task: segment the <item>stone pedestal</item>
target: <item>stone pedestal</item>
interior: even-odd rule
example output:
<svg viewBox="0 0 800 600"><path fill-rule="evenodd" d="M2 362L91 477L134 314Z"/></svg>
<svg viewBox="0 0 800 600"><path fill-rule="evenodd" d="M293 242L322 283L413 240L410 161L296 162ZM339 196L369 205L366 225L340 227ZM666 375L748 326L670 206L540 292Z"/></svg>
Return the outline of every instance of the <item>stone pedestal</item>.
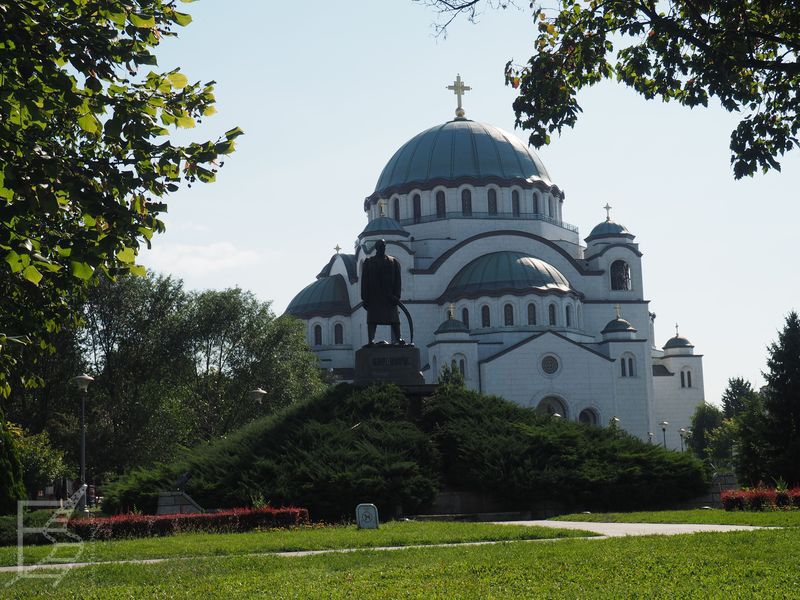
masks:
<svg viewBox="0 0 800 600"><path fill-rule="evenodd" d="M420 371L420 350L413 346L401 346L377 345L370 347L364 347L356 351L355 360L355 385L363 385L378 382L394 383L402 387L421 386L425 384L423 376Z"/></svg>

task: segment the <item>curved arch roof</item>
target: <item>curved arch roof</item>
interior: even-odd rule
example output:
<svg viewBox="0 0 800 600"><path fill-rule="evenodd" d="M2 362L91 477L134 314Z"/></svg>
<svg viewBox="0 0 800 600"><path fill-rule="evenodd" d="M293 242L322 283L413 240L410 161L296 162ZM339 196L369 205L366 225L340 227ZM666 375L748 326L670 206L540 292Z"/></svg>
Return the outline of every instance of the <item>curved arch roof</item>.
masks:
<svg viewBox="0 0 800 600"><path fill-rule="evenodd" d="M499 251L482 256L470 262L455 275L444 294L444 298L449 299L484 296L496 296L506 294L522 294L532 292L548 292L552 291L564 293L573 291L569 282L563 274L547 262L521 252L513 251Z"/></svg>
<svg viewBox="0 0 800 600"><path fill-rule="evenodd" d="M629 232L625 226L610 220L607 220L594 227L587 238L585 238L587 242L592 239L604 237L616 237L616 236L633 238L634 236Z"/></svg>
<svg viewBox="0 0 800 600"><path fill-rule="evenodd" d="M687 338L676 335L675 337L669 339L663 347L663 349L684 348L692 348L694 347L691 343Z"/></svg>
<svg viewBox="0 0 800 600"><path fill-rule="evenodd" d="M515 136L494 126L465 119L456 119L427 129L415 136L398 149L383 169L375 188L376 193L413 184L424 186L425 182L455 180L461 178L499 178L508 180L521 179L540 179L550 183L550 177L539 157Z"/></svg>
<svg viewBox="0 0 800 600"><path fill-rule="evenodd" d="M338 274L330 277L324 277L307 286L297 294L287 307L285 313L301 318L308 318L316 316L349 315L351 310L346 282L342 276Z"/></svg>

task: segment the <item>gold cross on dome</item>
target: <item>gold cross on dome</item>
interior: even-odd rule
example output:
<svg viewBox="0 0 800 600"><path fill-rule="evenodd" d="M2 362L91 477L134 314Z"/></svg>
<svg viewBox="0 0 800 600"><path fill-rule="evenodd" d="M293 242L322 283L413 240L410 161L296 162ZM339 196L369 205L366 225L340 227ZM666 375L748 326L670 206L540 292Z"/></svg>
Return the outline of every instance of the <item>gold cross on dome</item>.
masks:
<svg viewBox="0 0 800 600"><path fill-rule="evenodd" d="M462 106L462 97L466 92L471 90L472 88L463 82L459 73L452 85L447 86L447 90L451 90L457 95L457 102L456 117L464 117L465 112Z"/></svg>
<svg viewBox="0 0 800 600"><path fill-rule="evenodd" d="M676 335L676 337L679 337L679 326L677 322L675 325Z"/></svg>
<svg viewBox="0 0 800 600"><path fill-rule="evenodd" d="M621 318L621 308L620 304L616 304L614 308L615 308L616 314L616 318L619 319Z"/></svg>
<svg viewBox="0 0 800 600"><path fill-rule="evenodd" d="M607 202L606 204L603 208L606 210L607 214L607 221L610 221L610 210L613 208Z"/></svg>
<svg viewBox="0 0 800 600"><path fill-rule="evenodd" d="M380 217L384 217L386 216L385 212L386 204L387 204L386 200L382 199L378 201L379 211L379 215Z"/></svg>
<svg viewBox="0 0 800 600"><path fill-rule="evenodd" d="M337 244L334 248L336 254L339 254L342 248Z"/></svg>
<svg viewBox="0 0 800 600"><path fill-rule="evenodd" d="M448 313L449 319L454 319L455 317L455 312L456 306L452 303L450 303L448 307Z"/></svg>

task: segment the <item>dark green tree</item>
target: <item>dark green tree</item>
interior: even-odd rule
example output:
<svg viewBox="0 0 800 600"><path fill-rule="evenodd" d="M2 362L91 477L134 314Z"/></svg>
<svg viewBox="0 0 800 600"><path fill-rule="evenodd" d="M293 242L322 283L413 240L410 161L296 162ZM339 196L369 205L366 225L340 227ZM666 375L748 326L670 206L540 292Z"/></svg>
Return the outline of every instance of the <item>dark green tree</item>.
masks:
<svg viewBox="0 0 800 600"><path fill-rule="evenodd" d="M696 407L691 419L691 434L688 438L687 443L692 452L699 458L704 459L709 457L708 455L709 435L722 424L723 415L719 408L706 402Z"/></svg>
<svg viewBox="0 0 800 600"><path fill-rule="evenodd" d="M11 514L17 512L17 501L26 498L21 465L12 433L9 429L9 424L6 420L2 410L0 410L0 515Z"/></svg>
<svg viewBox="0 0 800 600"><path fill-rule="evenodd" d="M791 484L800 484L800 320L797 313L792 310L786 318L785 324L776 341L769 346L769 356L767 362L768 371L764 374L766 385L763 393L766 424L765 431L765 450L768 470L773 478L781 478Z"/></svg>
<svg viewBox="0 0 800 600"><path fill-rule="evenodd" d="M772 483L772 475L767 460L766 444L765 446L767 424L762 394L754 394L745 397L743 409L734 420L736 428L736 436L733 447L734 463L736 472L741 483L755 485L761 482Z"/></svg>
<svg viewBox="0 0 800 600"><path fill-rule="evenodd" d="M771 169L780 170L779 157L798 146L797 132L800 127L800 61L800 10L795 2L765 2L754 0L668 0L660 3L653 0L560 0L553 4L530 2L538 34L534 42L534 54L525 65L506 64L506 81L520 92L513 104L518 126L530 132L530 142L537 147L550 143L550 133L574 126L581 111L577 98L580 91L605 79L614 79L648 99L659 98L689 107L706 106L714 97L725 110L742 114L741 119L731 136L730 147L734 176L738 178ZM416 0L435 7L443 16L442 29L461 13L473 20L482 6L505 8L515 2L503 0Z"/></svg>
<svg viewBox="0 0 800 600"><path fill-rule="evenodd" d="M177 0L0 0L0 116L0 306L0 396L10 395L13 374L21 387L37 380L19 368L12 373L20 353L5 341L8 337L29 340L36 349L47 343L47 334L73 320L76 304L97 272L112 276L144 272L135 262L140 247L165 228L159 216L166 208L163 199L178 189L181 182L214 181L218 158L233 151L235 138L242 132L236 127L217 140L177 145L170 142L170 127L192 128L199 119L214 113L213 84L192 82L178 69L163 73L150 68L157 63L154 51L160 42L191 21L190 15L177 11Z"/></svg>
<svg viewBox="0 0 800 600"><path fill-rule="evenodd" d="M31 434L19 428L15 436L15 441L21 465L24 484L29 498L35 499L37 492L61 478L76 474L75 470L69 468L64 459L64 453L53 446L46 431L36 434Z"/></svg>
<svg viewBox="0 0 800 600"><path fill-rule="evenodd" d="M740 377L728 379L728 386L724 392L722 398L723 414L726 419L734 418L743 411L746 403L746 398L756 393L749 382Z"/></svg>

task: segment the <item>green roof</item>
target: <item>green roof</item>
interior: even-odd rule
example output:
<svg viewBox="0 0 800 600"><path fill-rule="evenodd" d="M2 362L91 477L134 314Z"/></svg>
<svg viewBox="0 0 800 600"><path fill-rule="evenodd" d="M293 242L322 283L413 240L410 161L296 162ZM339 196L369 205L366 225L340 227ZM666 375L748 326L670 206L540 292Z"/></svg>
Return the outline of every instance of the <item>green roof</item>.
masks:
<svg viewBox="0 0 800 600"><path fill-rule="evenodd" d="M526 179L535 178L550 182L550 178L539 157L514 135L493 126L465 119L456 119L423 131L404 144L391 158L381 173L375 189L376 193L417 183L423 188L426 182L433 181L439 182L464 178L479 178L495 177L503 179Z"/></svg>
<svg viewBox="0 0 800 600"><path fill-rule="evenodd" d="M469 333L469 328L461 321L454 318L449 318L439 326L435 332L435 335L450 333Z"/></svg>
<svg viewBox="0 0 800 600"><path fill-rule="evenodd" d="M669 339L662 349L685 348L692 348L694 347L688 339L677 335L674 337Z"/></svg>
<svg viewBox="0 0 800 600"><path fill-rule="evenodd" d="M286 309L285 313L301 318L310 318L316 316L324 317L336 315L349 315L351 311L347 286L343 277L339 274L329 277L324 277L307 286L297 294Z"/></svg>
<svg viewBox="0 0 800 600"><path fill-rule="evenodd" d="M410 235L399 222L394 219L385 216L372 219L358 237L360 238L368 236L381 234L396 235L407 237Z"/></svg>
<svg viewBox="0 0 800 600"><path fill-rule="evenodd" d="M626 320L621 318L616 318L609 322L602 331L601 334L624 332L634 333L638 331Z"/></svg>
<svg viewBox="0 0 800 600"><path fill-rule="evenodd" d="M566 277L553 266L538 258L517 251L499 251L482 256L474 260L461 269L451 281L444 295L444 299L453 299L466 297L495 296L526 293L534 291L545 292L551 291L570 292L572 289Z"/></svg>
<svg viewBox="0 0 800 600"><path fill-rule="evenodd" d="M609 219L594 227L585 241L589 241L596 238L609 237L627 237L632 239L634 237L627 229L624 225L614 222Z"/></svg>

